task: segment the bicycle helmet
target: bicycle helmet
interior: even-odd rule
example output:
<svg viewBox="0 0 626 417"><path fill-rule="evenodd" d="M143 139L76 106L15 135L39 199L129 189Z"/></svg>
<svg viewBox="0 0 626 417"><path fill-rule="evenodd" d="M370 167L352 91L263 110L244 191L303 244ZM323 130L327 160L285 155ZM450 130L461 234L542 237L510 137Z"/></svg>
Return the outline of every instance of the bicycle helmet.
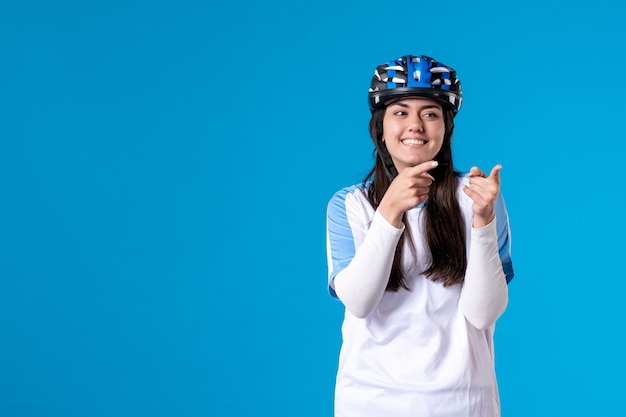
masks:
<svg viewBox="0 0 626 417"><path fill-rule="evenodd" d="M375 71L369 91L369 106L372 113L377 109L385 105L390 101L401 97L412 96L423 96L438 100L452 108L454 115L460 110L462 102L461 84L454 69L427 56L419 56L407 55L378 66Z"/></svg>

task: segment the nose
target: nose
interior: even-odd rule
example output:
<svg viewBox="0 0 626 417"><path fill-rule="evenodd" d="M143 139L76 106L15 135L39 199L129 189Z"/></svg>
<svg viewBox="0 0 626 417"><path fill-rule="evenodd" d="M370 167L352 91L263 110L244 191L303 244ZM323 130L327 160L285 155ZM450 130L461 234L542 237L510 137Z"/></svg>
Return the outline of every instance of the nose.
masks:
<svg viewBox="0 0 626 417"><path fill-rule="evenodd" d="M409 116L409 131L416 132L423 132L423 123L418 113L416 113Z"/></svg>

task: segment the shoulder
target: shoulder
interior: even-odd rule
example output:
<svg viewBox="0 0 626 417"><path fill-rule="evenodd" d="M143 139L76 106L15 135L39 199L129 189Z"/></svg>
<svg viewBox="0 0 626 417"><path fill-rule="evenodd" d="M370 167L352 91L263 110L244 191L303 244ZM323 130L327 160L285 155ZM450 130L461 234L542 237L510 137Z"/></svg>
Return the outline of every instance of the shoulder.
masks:
<svg viewBox="0 0 626 417"><path fill-rule="evenodd" d="M363 201L367 202L367 194L369 183L360 183L346 187L345 187L334 193L330 200L328 204L329 209L333 206L345 206L346 201L356 200L357 201Z"/></svg>
<svg viewBox="0 0 626 417"><path fill-rule="evenodd" d="M457 180L457 188L461 188L465 185L469 184L469 173L467 172L463 172L455 171L455 176Z"/></svg>
<svg viewBox="0 0 626 417"><path fill-rule="evenodd" d="M362 183L343 188L335 193L330 200L327 207L327 214L328 218L337 220L342 219L360 219L361 222L366 222L373 216L374 210L367 197L369 183Z"/></svg>

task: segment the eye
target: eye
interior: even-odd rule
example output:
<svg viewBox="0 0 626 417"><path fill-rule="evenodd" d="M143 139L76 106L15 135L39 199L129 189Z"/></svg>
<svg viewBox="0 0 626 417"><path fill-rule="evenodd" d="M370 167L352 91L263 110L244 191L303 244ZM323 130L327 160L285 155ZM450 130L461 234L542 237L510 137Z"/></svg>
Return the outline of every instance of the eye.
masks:
<svg viewBox="0 0 626 417"><path fill-rule="evenodd" d="M439 114L436 112L426 112L422 114L423 119L424 118L435 119L439 117Z"/></svg>

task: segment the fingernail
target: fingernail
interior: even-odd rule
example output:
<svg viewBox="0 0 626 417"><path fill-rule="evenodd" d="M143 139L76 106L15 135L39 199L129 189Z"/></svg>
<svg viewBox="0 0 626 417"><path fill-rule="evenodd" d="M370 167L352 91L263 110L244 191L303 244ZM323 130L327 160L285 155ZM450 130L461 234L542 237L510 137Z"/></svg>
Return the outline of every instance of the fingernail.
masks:
<svg viewBox="0 0 626 417"><path fill-rule="evenodd" d="M435 167L439 165L439 162L438 161L434 161L430 164L434 167Z"/></svg>

